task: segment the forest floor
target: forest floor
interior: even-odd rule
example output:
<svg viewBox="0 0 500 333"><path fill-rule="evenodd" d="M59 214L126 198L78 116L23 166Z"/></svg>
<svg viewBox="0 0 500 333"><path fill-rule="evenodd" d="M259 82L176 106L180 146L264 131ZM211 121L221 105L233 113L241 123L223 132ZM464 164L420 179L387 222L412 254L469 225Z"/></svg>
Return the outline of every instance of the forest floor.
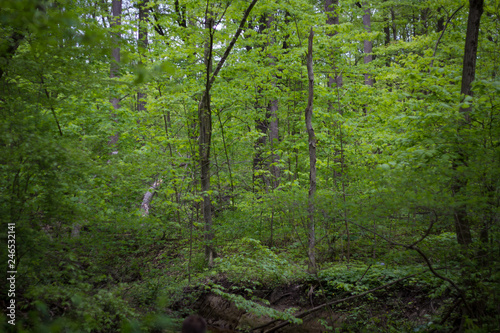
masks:
<svg viewBox="0 0 500 333"><path fill-rule="evenodd" d="M175 310L188 307L207 319L211 332L215 333L228 332L287 332L306 333L334 331L342 332L369 331L396 331L400 332L424 329L435 315L439 314L448 300L445 296L438 299L431 299L424 288L395 284L383 290L379 290L362 297L356 298L330 306L325 306L317 310L310 311L331 301L331 296L324 292L315 292L315 290L324 290L321 286L312 284L308 281L300 281L290 284L271 287L263 286L250 292L243 286L238 286L221 277L215 284L225 290L232 290L231 295L251 299L256 303L268 309L299 314L310 313L301 317L302 324L293 324L289 323L282 327L286 320L274 319L263 312L243 310L241 304L233 297L204 290L198 287L184 289L185 295L197 294L198 298L194 302L192 297L183 298L173 306ZM343 298L342 294L335 298Z"/></svg>

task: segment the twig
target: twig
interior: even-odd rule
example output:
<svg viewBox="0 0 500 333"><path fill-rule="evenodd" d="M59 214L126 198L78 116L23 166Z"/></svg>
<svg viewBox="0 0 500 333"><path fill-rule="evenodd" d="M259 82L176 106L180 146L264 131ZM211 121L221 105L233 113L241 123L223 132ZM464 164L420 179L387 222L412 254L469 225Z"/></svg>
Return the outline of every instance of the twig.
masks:
<svg viewBox="0 0 500 333"><path fill-rule="evenodd" d="M355 285L362 280L370 268L371 268L372 264L370 264L367 268L363 274L358 280L354 282L354 286Z"/></svg>
<svg viewBox="0 0 500 333"><path fill-rule="evenodd" d="M209 91L214 82L219 72L223 66L232 49L239 37L242 31L248 17L251 11L257 2L259 0L253 0L246 10L240 22L240 25L237 30L230 43L226 49L216 68L213 73L209 83L208 89Z"/></svg>
<svg viewBox="0 0 500 333"><path fill-rule="evenodd" d="M439 43L444 34L449 23L453 17L457 14L460 9L464 7L464 5L462 5L456 10L452 14L447 20L443 29L441 33L436 42L433 53L432 59L430 64L429 71L430 72L434 62L434 58L436 54Z"/></svg>
<svg viewBox="0 0 500 333"><path fill-rule="evenodd" d="M427 271L423 271L399 279L384 285L369 290L360 294L329 302L323 304L312 308L301 313L295 316L297 318L302 318L327 306L333 305L354 299L364 296L378 290L387 288L388 287L404 280L426 272ZM279 325L274 327L269 330L265 331L265 333L269 333L274 332L279 329L286 326L291 323L289 321L285 321ZM260 327L268 326L270 323L266 325ZM277 321L273 321L272 323Z"/></svg>
<svg viewBox="0 0 500 333"><path fill-rule="evenodd" d="M56 113L53 106L51 102L51 98L49 93L46 87L44 82L43 75L41 75L41 84L44 85L44 89L49 105L49 107L54 118L58 129L59 131L60 136L63 136L63 133L61 129L60 124L57 117Z"/></svg>
<svg viewBox="0 0 500 333"><path fill-rule="evenodd" d="M461 298L457 298L454 302L450 307L446 314L442 319L439 324L442 325L443 325L453 312L458 305L462 302L462 300ZM435 329L430 332L432 332L436 331Z"/></svg>
<svg viewBox="0 0 500 333"><path fill-rule="evenodd" d="M434 220L429 227L423 236L418 240L410 245L400 243L390 240L387 238L372 230L351 221L349 222L385 240L391 244L396 245L412 250L416 251L424 260L432 273L438 278L447 282L457 291L464 304L469 312L469 313L473 313L466 299L464 291L460 288L450 279L441 275L433 268L431 263L427 256L417 247L415 245L422 241L426 237L427 237L430 232L432 227L436 220Z"/></svg>

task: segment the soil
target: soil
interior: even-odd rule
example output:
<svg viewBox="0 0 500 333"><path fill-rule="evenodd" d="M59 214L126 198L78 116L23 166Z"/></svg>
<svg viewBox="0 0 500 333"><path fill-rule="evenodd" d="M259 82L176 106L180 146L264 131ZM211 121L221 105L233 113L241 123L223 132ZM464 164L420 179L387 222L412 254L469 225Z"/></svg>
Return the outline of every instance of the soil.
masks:
<svg viewBox="0 0 500 333"><path fill-rule="evenodd" d="M297 325L290 324L276 331L283 333L317 333L330 331L323 324L336 328L340 328L358 323L363 320L374 322L381 331L394 325L395 320L407 322L416 326L429 322L429 315L435 315L444 302L430 300L423 290L395 285L393 287L374 293L375 298L362 297L349 302L342 303L334 307L325 307L302 318L304 323ZM284 321L280 321L270 324L274 320L268 317L254 315L237 308L233 303L215 294L194 289L185 289L186 294L198 293L200 295L194 303L178 305L184 308L188 307L193 311L204 317L209 325L209 332L216 333L245 332L262 333L272 331L273 327ZM252 296L267 300L270 304L269 307L282 311L292 307L297 309L295 313L299 313L332 300L310 292L310 284L294 284L267 289L255 290ZM223 280L216 283L229 290L232 285L228 282ZM244 292L236 292L238 294L250 299Z"/></svg>

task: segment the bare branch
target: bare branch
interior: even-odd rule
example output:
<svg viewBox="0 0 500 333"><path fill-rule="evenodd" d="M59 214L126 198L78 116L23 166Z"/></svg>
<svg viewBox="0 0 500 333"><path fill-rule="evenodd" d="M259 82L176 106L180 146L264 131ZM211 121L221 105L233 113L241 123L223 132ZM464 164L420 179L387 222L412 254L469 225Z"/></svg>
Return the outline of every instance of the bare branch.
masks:
<svg viewBox="0 0 500 333"><path fill-rule="evenodd" d="M462 5L452 13L452 15L448 18L446 23L441 33L436 42L433 53L432 58L429 69L429 73L433 66L434 60L435 54L436 56L437 49L441 39L443 36L449 23L454 16L465 6L463 5Z"/></svg>
<svg viewBox="0 0 500 333"><path fill-rule="evenodd" d="M391 282L382 286L377 287L369 290L360 294L351 296L338 300L331 301L318 306L314 307L299 314L294 317L298 318L302 318L325 307L351 300L361 297L374 292L378 290L384 289L397 283L410 278L426 272L427 271L421 271L423 272L416 273L399 279ZM269 330L265 331L265 333L269 333L274 332L283 327L287 326L291 322L286 321L274 327ZM276 322L274 321L269 324Z"/></svg>
<svg viewBox="0 0 500 333"><path fill-rule="evenodd" d="M400 246L412 250L416 251L423 259L426 263L432 273L438 278L449 283L458 293L468 310L472 313L471 309L466 299L464 291L455 284L452 280L437 273L430 262L428 258L416 245L428 236L437 218L432 222L424 235L417 241L409 245L401 243L396 242L387 238L372 230L358 224L354 222L350 221L349 222L383 239L389 243L395 245Z"/></svg>
<svg viewBox="0 0 500 333"><path fill-rule="evenodd" d="M242 19L240 23L239 27L230 43L226 49L213 74L211 78L209 84L208 89L209 91L214 82L219 72L223 66L226 60L239 37L243 29L247 19L251 11L255 5L259 0L253 0L249 6L246 10Z"/></svg>

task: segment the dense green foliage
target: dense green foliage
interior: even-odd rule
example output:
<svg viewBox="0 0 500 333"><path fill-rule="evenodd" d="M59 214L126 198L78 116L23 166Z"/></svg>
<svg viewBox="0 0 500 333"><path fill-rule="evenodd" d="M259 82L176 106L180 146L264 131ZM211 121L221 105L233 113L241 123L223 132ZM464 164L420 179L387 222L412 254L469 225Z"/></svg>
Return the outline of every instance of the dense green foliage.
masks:
<svg viewBox="0 0 500 333"><path fill-rule="evenodd" d="M0 246L2 273L16 269L16 327L2 314L0 328L18 332L135 332L179 329L179 318L191 310L178 304L192 304L206 288L256 315L299 322L292 310L283 313L265 306L262 299L252 298L253 290L297 283L313 284L322 303L358 294L415 274L397 285L403 290L418 290L439 303L440 308L433 314L410 323L404 316L370 317L361 298L349 307L335 305L332 310L347 314L342 331L412 331L451 331L492 332L500 328L500 87L499 74L500 2L486 0L480 28L473 96L460 95L469 3L461 0L375 0L368 2L341 0L335 8L341 24L328 25L323 1L303 0L278 1L260 0L251 12L236 43L211 87L211 190L204 194L200 188L199 126L197 121L200 99L206 87L208 43L212 32L212 59L214 69L234 36L250 1L124 0L121 25L112 26L111 1L85 0L0 0L0 193L1 238L7 243L9 226L15 225L15 269L7 268L8 246ZM313 59L315 78L313 125L317 140L317 189L314 204L316 272L308 272L308 219L309 155L304 113L308 97L306 64L307 36L311 26L315 30ZM472 238L469 244L457 243L456 214L464 206ZM211 196L214 240L207 244L201 203L205 194ZM110 78L113 48L120 47L119 77ZM366 39L373 42L373 61L364 63L363 43ZM211 245L218 254L213 266L207 265L204 246ZM138 47L137 34L140 29L148 30L148 48ZM388 296L379 291L367 295L366 306ZM366 5L371 11L371 32L362 25ZM147 191L154 195L147 213L141 207ZM204 28L207 17L214 17L216 26L211 30ZM149 19L139 22L139 7L147 11ZM221 279L237 286L233 291L218 284ZM7 290L2 287L2 307L8 307ZM372 87L364 82L367 72L375 81ZM470 121L464 121L463 109L470 108ZM189 296L182 292L188 285L195 289ZM342 86L330 80L341 75ZM119 99L119 108L113 108L112 99ZM119 134L117 144L109 138Z"/></svg>

